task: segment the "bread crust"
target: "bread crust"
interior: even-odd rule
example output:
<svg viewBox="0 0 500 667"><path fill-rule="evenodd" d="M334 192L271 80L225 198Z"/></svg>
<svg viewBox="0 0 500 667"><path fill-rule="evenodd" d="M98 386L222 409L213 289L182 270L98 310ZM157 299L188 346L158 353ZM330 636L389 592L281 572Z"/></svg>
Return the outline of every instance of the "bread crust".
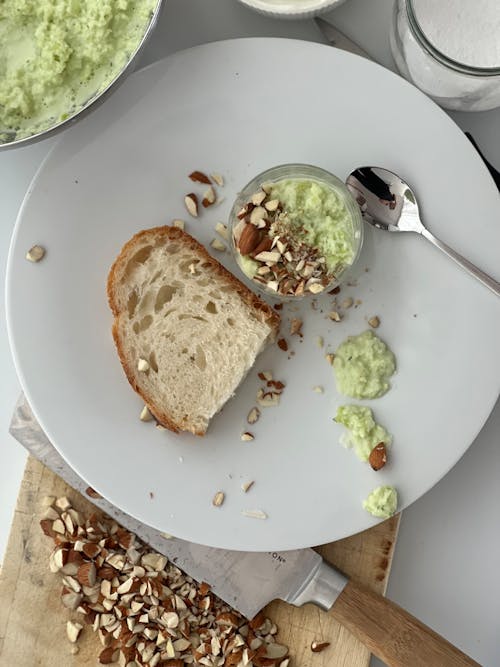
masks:
<svg viewBox="0 0 500 667"><path fill-rule="evenodd" d="M277 335L280 325L280 317L268 304L263 301L207 252L205 247L190 235L179 228L167 226L162 226L143 230L137 233L124 245L109 272L107 282L107 294L109 305L114 317L112 328L112 333L119 358L127 378L134 391L141 396L154 418L164 427L174 432L189 431L202 437L206 431L199 431L189 425L189 421L179 423L153 405L150 397L146 396L135 380L136 370L131 368L121 343L119 332L119 318L123 311L119 307L117 295L120 278L128 262L138 248L146 243L162 244L162 242L179 241L188 249L198 255L203 262L208 262L215 274L233 287L240 297L271 329L273 337Z"/></svg>

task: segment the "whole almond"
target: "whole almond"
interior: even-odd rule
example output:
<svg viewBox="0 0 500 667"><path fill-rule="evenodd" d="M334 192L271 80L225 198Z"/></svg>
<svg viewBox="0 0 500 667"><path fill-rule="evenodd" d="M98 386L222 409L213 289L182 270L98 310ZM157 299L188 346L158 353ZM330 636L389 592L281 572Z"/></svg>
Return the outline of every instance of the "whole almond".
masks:
<svg viewBox="0 0 500 667"><path fill-rule="evenodd" d="M380 442L373 448L370 454L369 458L369 462L373 470L377 471L384 467L387 461L387 453L386 448L384 442Z"/></svg>
<svg viewBox="0 0 500 667"><path fill-rule="evenodd" d="M260 240L261 235L258 229L253 225L249 223L246 223L243 229L240 237L238 241L238 248L242 256L243 255L248 255L254 251L258 247Z"/></svg>

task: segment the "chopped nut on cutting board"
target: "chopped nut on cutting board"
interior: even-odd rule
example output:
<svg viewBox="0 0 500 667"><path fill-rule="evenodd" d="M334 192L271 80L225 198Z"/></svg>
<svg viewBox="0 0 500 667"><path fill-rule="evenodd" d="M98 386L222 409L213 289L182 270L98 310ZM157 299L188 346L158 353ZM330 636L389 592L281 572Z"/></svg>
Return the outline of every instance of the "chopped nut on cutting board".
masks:
<svg viewBox="0 0 500 667"><path fill-rule="evenodd" d="M3 642L0 652L0 665L8 667L33 667L33 655L37 656L38 667L88 667L98 664L98 655L107 647L99 640L105 633L110 644L115 640L103 627L99 636L82 618L82 613L69 610L59 602L62 574L53 575L46 564L54 541L46 537L32 517L42 519L47 506L42 506L43 498L51 496L52 506L58 496L66 496L82 516L84 531L89 517L102 521L102 511L90 504L84 483L80 485L82 496L71 489L57 476L34 459L29 458L15 514L0 583L0 597L4 614L0 613L0 632ZM273 635L280 644L289 646L292 658L281 658L273 667L338 667L355 664L359 667L369 667L369 652L361 643L342 630L331 614L323 614L321 634L318 630L318 611L312 606L296 608L277 600L251 623L259 626L258 637ZM334 544L321 547L322 556L374 590L382 592L390 570L399 516L377 524L371 529ZM249 475L234 480L232 498L235 505L228 506L228 511L236 511L243 529L265 530L271 526L270 521L259 521L241 516L238 509L260 507L260 479L255 479L255 485L246 495L239 485L253 478ZM85 626L76 645L66 639L66 622L71 619ZM201 608L206 605L222 604L204 583L197 586ZM109 578L112 588L115 569L107 564L97 570L101 584ZM238 634L247 642L239 648L243 651L250 643L242 636L252 627L241 618L234 642L239 643ZM331 640L331 646L321 654L311 652L311 642ZM220 638L224 654L224 641L221 637L221 629L211 620L206 626ZM209 491L207 499L208 510L218 521L222 514L210 505L211 495ZM146 627L138 641L156 641L149 637L151 630ZM142 549L131 548L130 557L140 560ZM126 536L133 534L123 528L121 543L126 547ZM170 659L182 667L184 661L180 657ZM88 542L86 535L82 534L79 547ZM176 582L180 587L186 582L183 576ZM381 568L375 554L386 562ZM265 614L271 619L260 625ZM217 483L214 479L212 492L216 491ZM181 627L184 610L179 613ZM143 574L138 563L138 575ZM234 630L229 627L231 639Z"/></svg>
<svg viewBox="0 0 500 667"><path fill-rule="evenodd" d="M93 514L87 517L74 513L79 517L78 530L69 531L62 516L74 512L67 498L61 498L50 505L59 517L51 523L61 523L63 533L54 533L55 546L50 558L51 568L62 576L62 603L83 622L71 619L66 623L66 635L74 648L73 655L78 652L77 644L85 624L91 626L98 636L100 646L96 648L96 661L100 664L117 663L126 667L167 665L171 667L189 665L244 667L248 665L276 667L287 666L288 647L276 641L277 627L262 612L250 622L213 594L206 583L198 584L160 554L154 551L111 519ZM249 518L266 519L266 514L261 510L247 510L242 513ZM215 494L213 505L221 506L225 494L220 491ZM65 568L72 562L80 563L73 577ZM247 482L244 491L248 491L253 482Z"/></svg>

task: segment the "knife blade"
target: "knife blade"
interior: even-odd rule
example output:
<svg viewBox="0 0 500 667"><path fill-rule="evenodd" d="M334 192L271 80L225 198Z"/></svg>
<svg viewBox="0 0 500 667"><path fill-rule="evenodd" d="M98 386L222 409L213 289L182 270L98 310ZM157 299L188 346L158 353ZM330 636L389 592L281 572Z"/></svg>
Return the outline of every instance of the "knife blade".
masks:
<svg viewBox="0 0 500 667"><path fill-rule="evenodd" d="M348 37L329 22L320 17L316 17L313 19L320 31L331 45L354 54L361 56L373 61L375 60L363 49L355 42Z"/></svg>
<svg viewBox="0 0 500 667"><path fill-rule="evenodd" d="M205 581L211 584L213 592L248 618L252 618L269 602L278 598L299 607L310 601L324 610L329 610L336 620L361 641L390 667L425 667L438 664L442 667L479 667L481 666L395 604L353 581L347 581L346 577L329 565L311 548L286 552L250 553L223 550L206 547L168 536L132 518L104 499L90 498L93 503L198 581ZM24 396L21 396L16 406L9 429L11 434L35 457L60 476L72 487L84 494L87 484L71 468L52 445L38 423Z"/></svg>
<svg viewBox="0 0 500 667"><path fill-rule="evenodd" d="M252 553L224 550L207 547L169 536L131 517L106 500L89 497L86 493L88 485L66 462L51 443L41 428L23 394L18 400L10 425L10 432L31 454L106 513L199 582L207 581L217 595L248 618L252 618L272 599L281 599L297 606L313 601L324 609L329 609L347 581L344 576L325 563L313 549L306 549L283 552Z"/></svg>

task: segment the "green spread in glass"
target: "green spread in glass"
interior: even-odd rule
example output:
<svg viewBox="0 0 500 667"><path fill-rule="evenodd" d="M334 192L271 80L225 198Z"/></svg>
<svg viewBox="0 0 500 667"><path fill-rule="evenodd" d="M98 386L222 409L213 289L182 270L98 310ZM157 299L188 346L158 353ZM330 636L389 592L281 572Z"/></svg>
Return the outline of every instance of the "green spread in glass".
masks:
<svg viewBox="0 0 500 667"><path fill-rule="evenodd" d="M374 516L379 518L386 519L391 517L396 512L398 500L396 489L392 486L387 485L385 486L380 486L374 489L363 502L364 509Z"/></svg>
<svg viewBox="0 0 500 667"><path fill-rule="evenodd" d="M342 196L331 187L321 182L307 179L295 179L291 178L277 181L270 184L270 198L279 200L283 208L289 230L297 238L311 246L318 248L321 255L325 257L328 269L333 273L340 267L350 265L354 259L356 243L353 234L353 226L351 218Z"/></svg>
<svg viewBox="0 0 500 667"><path fill-rule="evenodd" d="M335 421L343 425L348 429L348 433L341 438L341 443L347 447L352 447L360 460L367 461L373 448L382 441L388 448L392 441L392 436L380 425L374 421L372 410L368 407L355 405L345 405L339 407L335 417Z"/></svg>
<svg viewBox="0 0 500 667"><path fill-rule="evenodd" d="M156 2L151 0L0 0L0 139L3 132L17 131L17 138L28 136L70 116L94 96L101 91L116 77L138 46L145 32Z"/></svg>
<svg viewBox="0 0 500 667"><path fill-rule="evenodd" d="M370 399L379 397L386 393L390 387L389 379L396 370L396 363L394 355L384 342L379 339L372 331L368 330L357 336L349 336L336 350L333 364L338 390L344 395L359 399Z"/></svg>

